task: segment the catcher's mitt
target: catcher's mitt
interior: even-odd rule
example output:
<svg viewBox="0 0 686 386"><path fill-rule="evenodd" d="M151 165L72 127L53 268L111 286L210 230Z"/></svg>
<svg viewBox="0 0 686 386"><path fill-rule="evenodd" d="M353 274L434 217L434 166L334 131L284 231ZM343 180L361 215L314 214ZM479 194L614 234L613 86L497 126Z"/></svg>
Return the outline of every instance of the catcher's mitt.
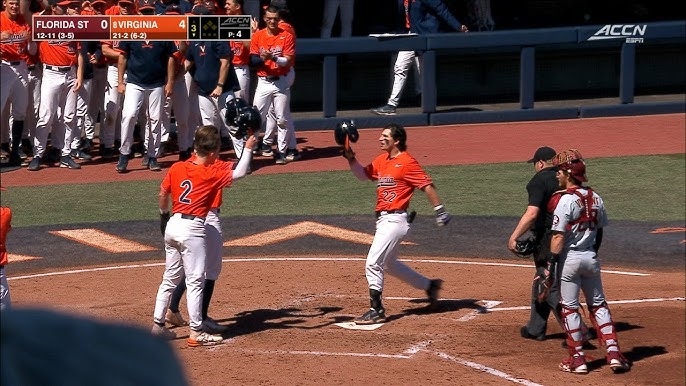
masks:
<svg viewBox="0 0 686 386"><path fill-rule="evenodd" d="M516 254L522 257L527 257L533 254L537 250L539 246L536 242L534 237L530 237L523 240L519 240L516 242L515 251Z"/></svg>

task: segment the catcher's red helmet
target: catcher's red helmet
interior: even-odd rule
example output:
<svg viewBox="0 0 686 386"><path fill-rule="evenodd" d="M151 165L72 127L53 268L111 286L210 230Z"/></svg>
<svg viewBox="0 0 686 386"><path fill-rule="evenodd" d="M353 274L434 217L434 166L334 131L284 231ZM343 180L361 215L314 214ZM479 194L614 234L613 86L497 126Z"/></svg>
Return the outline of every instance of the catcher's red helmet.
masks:
<svg viewBox="0 0 686 386"><path fill-rule="evenodd" d="M585 163L581 154L577 149L568 149L557 154L553 159L553 165L558 167L559 170L565 171L580 182L587 182Z"/></svg>

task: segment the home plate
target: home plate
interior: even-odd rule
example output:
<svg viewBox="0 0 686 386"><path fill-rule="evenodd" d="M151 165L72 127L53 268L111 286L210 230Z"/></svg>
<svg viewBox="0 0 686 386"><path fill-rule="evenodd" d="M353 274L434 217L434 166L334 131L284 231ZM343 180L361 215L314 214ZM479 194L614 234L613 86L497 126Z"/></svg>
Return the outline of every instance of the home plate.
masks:
<svg viewBox="0 0 686 386"><path fill-rule="evenodd" d="M353 322L344 322L340 323L335 323L335 325L346 329L359 330L364 330L369 331L377 329L381 327L384 323L380 323L365 325L358 325Z"/></svg>

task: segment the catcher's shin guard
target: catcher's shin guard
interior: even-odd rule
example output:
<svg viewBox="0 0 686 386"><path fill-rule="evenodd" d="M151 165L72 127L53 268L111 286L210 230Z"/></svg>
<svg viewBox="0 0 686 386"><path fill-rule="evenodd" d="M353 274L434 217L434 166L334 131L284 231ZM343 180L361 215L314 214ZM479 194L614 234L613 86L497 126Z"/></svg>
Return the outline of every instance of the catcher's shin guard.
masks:
<svg viewBox="0 0 686 386"><path fill-rule="evenodd" d="M603 302L600 306L589 306L589 311L591 314L591 320L597 332L600 343L605 347L607 351L619 351L618 339L616 331L607 303Z"/></svg>
<svg viewBox="0 0 686 386"><path fill-rule="evenodd" d="M581 315L578 309L570 308L560 304L559 307L564 329L567 335L566 340L568 349L571 355L578 354L583 354L583 331L582 327L583 325Z"/></svg>

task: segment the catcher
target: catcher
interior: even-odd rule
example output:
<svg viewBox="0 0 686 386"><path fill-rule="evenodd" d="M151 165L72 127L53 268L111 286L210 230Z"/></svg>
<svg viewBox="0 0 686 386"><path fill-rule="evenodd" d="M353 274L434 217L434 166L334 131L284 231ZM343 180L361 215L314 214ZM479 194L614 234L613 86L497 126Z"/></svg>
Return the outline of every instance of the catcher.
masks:
<svg viewBox="0 0 686 386"><path fill-rule="evenodd" d="M527 325L522 327L520 331L522 337L542 341L546 338L547 321L552 310L559 324L561 320L557 307L559 300L559 291L552 283L554 271L548 272L547 256L549 251L551 235L552 214L547 212L547 204L551 197L559 188L556 173L557 169L552 165L552 159L556 154L555 149L545 146L537 149L531 159L526 162L533 164L536 172L529 182L526 187L528 194L528 206L511 235L508 242L508 249L514 253L524 257L533 255L536 270L532 286L531 307L530 317ZM520 241L523 236L530 232L530 236Z"/></svg>

